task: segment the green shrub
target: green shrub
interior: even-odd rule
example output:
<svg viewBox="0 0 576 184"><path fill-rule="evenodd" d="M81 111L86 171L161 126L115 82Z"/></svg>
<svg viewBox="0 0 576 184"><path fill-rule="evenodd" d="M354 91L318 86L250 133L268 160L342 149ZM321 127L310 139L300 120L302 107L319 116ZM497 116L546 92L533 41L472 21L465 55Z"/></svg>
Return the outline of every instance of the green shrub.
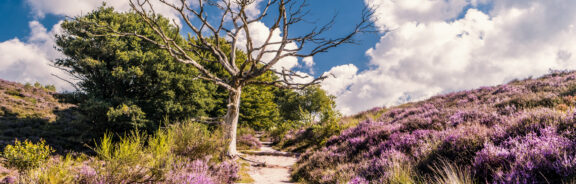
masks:
<svg viewBox="0 0 576 184"><path fill-rule="evenodd" d="M56 87L53 85L47 85L43 87L45 88L44 89L50 92L56 92Z"/></svg>
<svg viewBox="0 0 576 184"><path fill-rule="evenodd" d="M157 131L155 135L148 138L148 146L146 150L151 156L151 160L149 164L151 175L160 178L164 178L166 173L168 173L171 165L175 160L176 158L171 150L174 146L174 141L175 137L173 135L171 129L166 130L161 130Z"/></svg>
<svg viewBox="0 0 576 184"><path fill-rule="evenodd" d="M122 104L114 108L110 107L107 113L108 121L117 124L122 125L126 124L131 126L126 128L139 128L144 127L144 126L146 122L145 117L145 113L136 105L130 105Z"/></svg>
<svg viewBox="0 0 576 184"><path fill-rule="evenodd" d="M155 159L145 152L144 142L146 135L133 131L129 135L121 137L119 143L113 143L111 134L106 134L101 138L100 143L96 145L95 151L100 159L107 163L96 169L99 173L101 175L105 176L109 182L119 183L122 182L144 182L150 180L146 177L150 175L151 170L148 170L151 160Z"/></svg>
<svg viewBox="0 0 576 184"><path fill-rule="evenodd" d="M29 171L31 169L39 167L49 156L53 152L54 152L52 148L45 144L45 140L42 140L36 144L35 144L28 140L25 140L23 143L15 139L15 145L9 145L5 147L2 156L5 158L6 166L17 169L21 173Z"/></svg>

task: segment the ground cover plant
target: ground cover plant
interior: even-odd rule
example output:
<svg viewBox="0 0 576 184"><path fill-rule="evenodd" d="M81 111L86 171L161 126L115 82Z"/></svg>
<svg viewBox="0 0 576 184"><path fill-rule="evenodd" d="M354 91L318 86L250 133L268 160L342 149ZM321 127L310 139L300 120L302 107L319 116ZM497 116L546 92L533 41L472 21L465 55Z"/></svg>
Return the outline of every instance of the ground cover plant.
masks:
<svg viewBox="0 0 576 184"><path fill-rule="evenodd" d="M340 135L331 137L323 147L317 150L311 150L302 155L292 175L295 180L311 183L485 183L571 183L576 179L576 107L576 92L576 72L554 72L541 78L516 81L503 85L459 92L433 97L425 101L389 108L377 108L359 117L369 120L360 122L358 126L345 130Z"/></svg>

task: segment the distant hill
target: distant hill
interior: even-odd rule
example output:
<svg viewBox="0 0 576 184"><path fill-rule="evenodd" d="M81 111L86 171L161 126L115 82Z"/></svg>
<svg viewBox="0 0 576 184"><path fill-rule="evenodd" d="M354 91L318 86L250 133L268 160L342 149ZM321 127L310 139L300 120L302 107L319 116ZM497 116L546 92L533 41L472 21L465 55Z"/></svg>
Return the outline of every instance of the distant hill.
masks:
<svg viewBox="0 0 576 184"><path fill-rule="evenodd" d="M433 97L427 100L389 108L378 108L344 119L344 121L363 121L357 126L344 131L341 135L333 137L320 149L302 154L294 173L294 179L314 183L364 183L368 181L378 183L404 183L408 182L445 183L449 180L471 180L477 183L570 183L576 182L576 72L556 72L537 79L518 80L502 85L452 93Z"/></svg>
<svg viewBox="0 0 576 184"><path fill-rule="evenodd" d="M53 86L45 86L38 84L21 84L0 79L0 150L6 145L12 143L16 138L21 140L28 139L35 141L41 139L45 139L48 143L59 151L65 151L63 148L85 149L84 142L89 141L89 136L85 135L89 133L89 126L80 122L81 116L76 109L76 105L62 102L59 98L66 95L56 93Z"/></svg>
<svg viewBox="0 0 576 184"><path fill-rule="evenodd" d="M54 97L55 93L53 86L43 86L37 83L35 85L27 84L22 84L14 82L11 82L0 79L0 121L6 121L18 119L44 119L51 122L55 121L57 117L54 111L61 111L74 106L70 104L61 103Z"/></svg>

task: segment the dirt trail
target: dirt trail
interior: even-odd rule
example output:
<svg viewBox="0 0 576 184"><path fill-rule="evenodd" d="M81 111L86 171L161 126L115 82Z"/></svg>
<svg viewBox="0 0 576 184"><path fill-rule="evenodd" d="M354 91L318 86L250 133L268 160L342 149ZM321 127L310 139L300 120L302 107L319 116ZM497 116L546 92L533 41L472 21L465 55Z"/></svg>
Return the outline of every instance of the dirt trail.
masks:
<svg viewBox="0 0 576 184"><path fill-rule="evenodd" d="M260 151L246 152L245 158L254 161L259 162L264 164L252 163L249 174L254 180L253 184L275 184L290 183L290 169L295 163L297 159L292 153L282 152L275 150L270 146L271 142L262 142L263 145Z"/></svg>

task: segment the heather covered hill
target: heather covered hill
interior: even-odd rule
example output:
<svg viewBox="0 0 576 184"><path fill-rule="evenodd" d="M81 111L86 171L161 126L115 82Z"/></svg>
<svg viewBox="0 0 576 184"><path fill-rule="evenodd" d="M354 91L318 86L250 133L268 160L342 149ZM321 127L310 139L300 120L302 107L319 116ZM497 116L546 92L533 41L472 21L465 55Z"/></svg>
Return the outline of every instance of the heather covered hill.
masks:
<svg viewBox="0 0 576 184"><path fill-rule="evenodd" d="M0 79L0 119L5 120L17 118L19 119L24 118L32 118L45 119L51 121L56 121L56 116L53 111L55 110L71 108L70 104L59 103L57 99L53 96L55 91L53 86L42 86L39 84L32 85L28 84L24 85L19 83L11 82Z"/></svg>
<svg viewBox="0 0 576 184"><path fill-rule="evenodd" d="M72 104L61 102L62 95L56 93L53 86L43 86L37 83L33 85L11 82L0 79L0 148L13 143L14 139L39 141L40 139L44 139L51 145L55 147L57 151L62 152L66 150L82 150L87 149L83 144L93 138L86 135L89 131L89 127L79 122L81 116L76 109L76 106Z"/></svg>
<svg viewBox="0 0 576 184"><path fill-rule="evenodd" d="M343 182L360 183L447 183L457 181L461 183L551 183L574 182L576 178L576 97L576 72L556 72L537 79L514 81L504 85L454 93L433 97L425 101L407 104L391 108L378 108L354 117L358 119L368 119L357 126L344 131L340 135L330 138L322 148L314 151L309 151L302 155L293 173L294 179L311 183L339 183ZM355 118L344 118L350 122Z"/></svg>

